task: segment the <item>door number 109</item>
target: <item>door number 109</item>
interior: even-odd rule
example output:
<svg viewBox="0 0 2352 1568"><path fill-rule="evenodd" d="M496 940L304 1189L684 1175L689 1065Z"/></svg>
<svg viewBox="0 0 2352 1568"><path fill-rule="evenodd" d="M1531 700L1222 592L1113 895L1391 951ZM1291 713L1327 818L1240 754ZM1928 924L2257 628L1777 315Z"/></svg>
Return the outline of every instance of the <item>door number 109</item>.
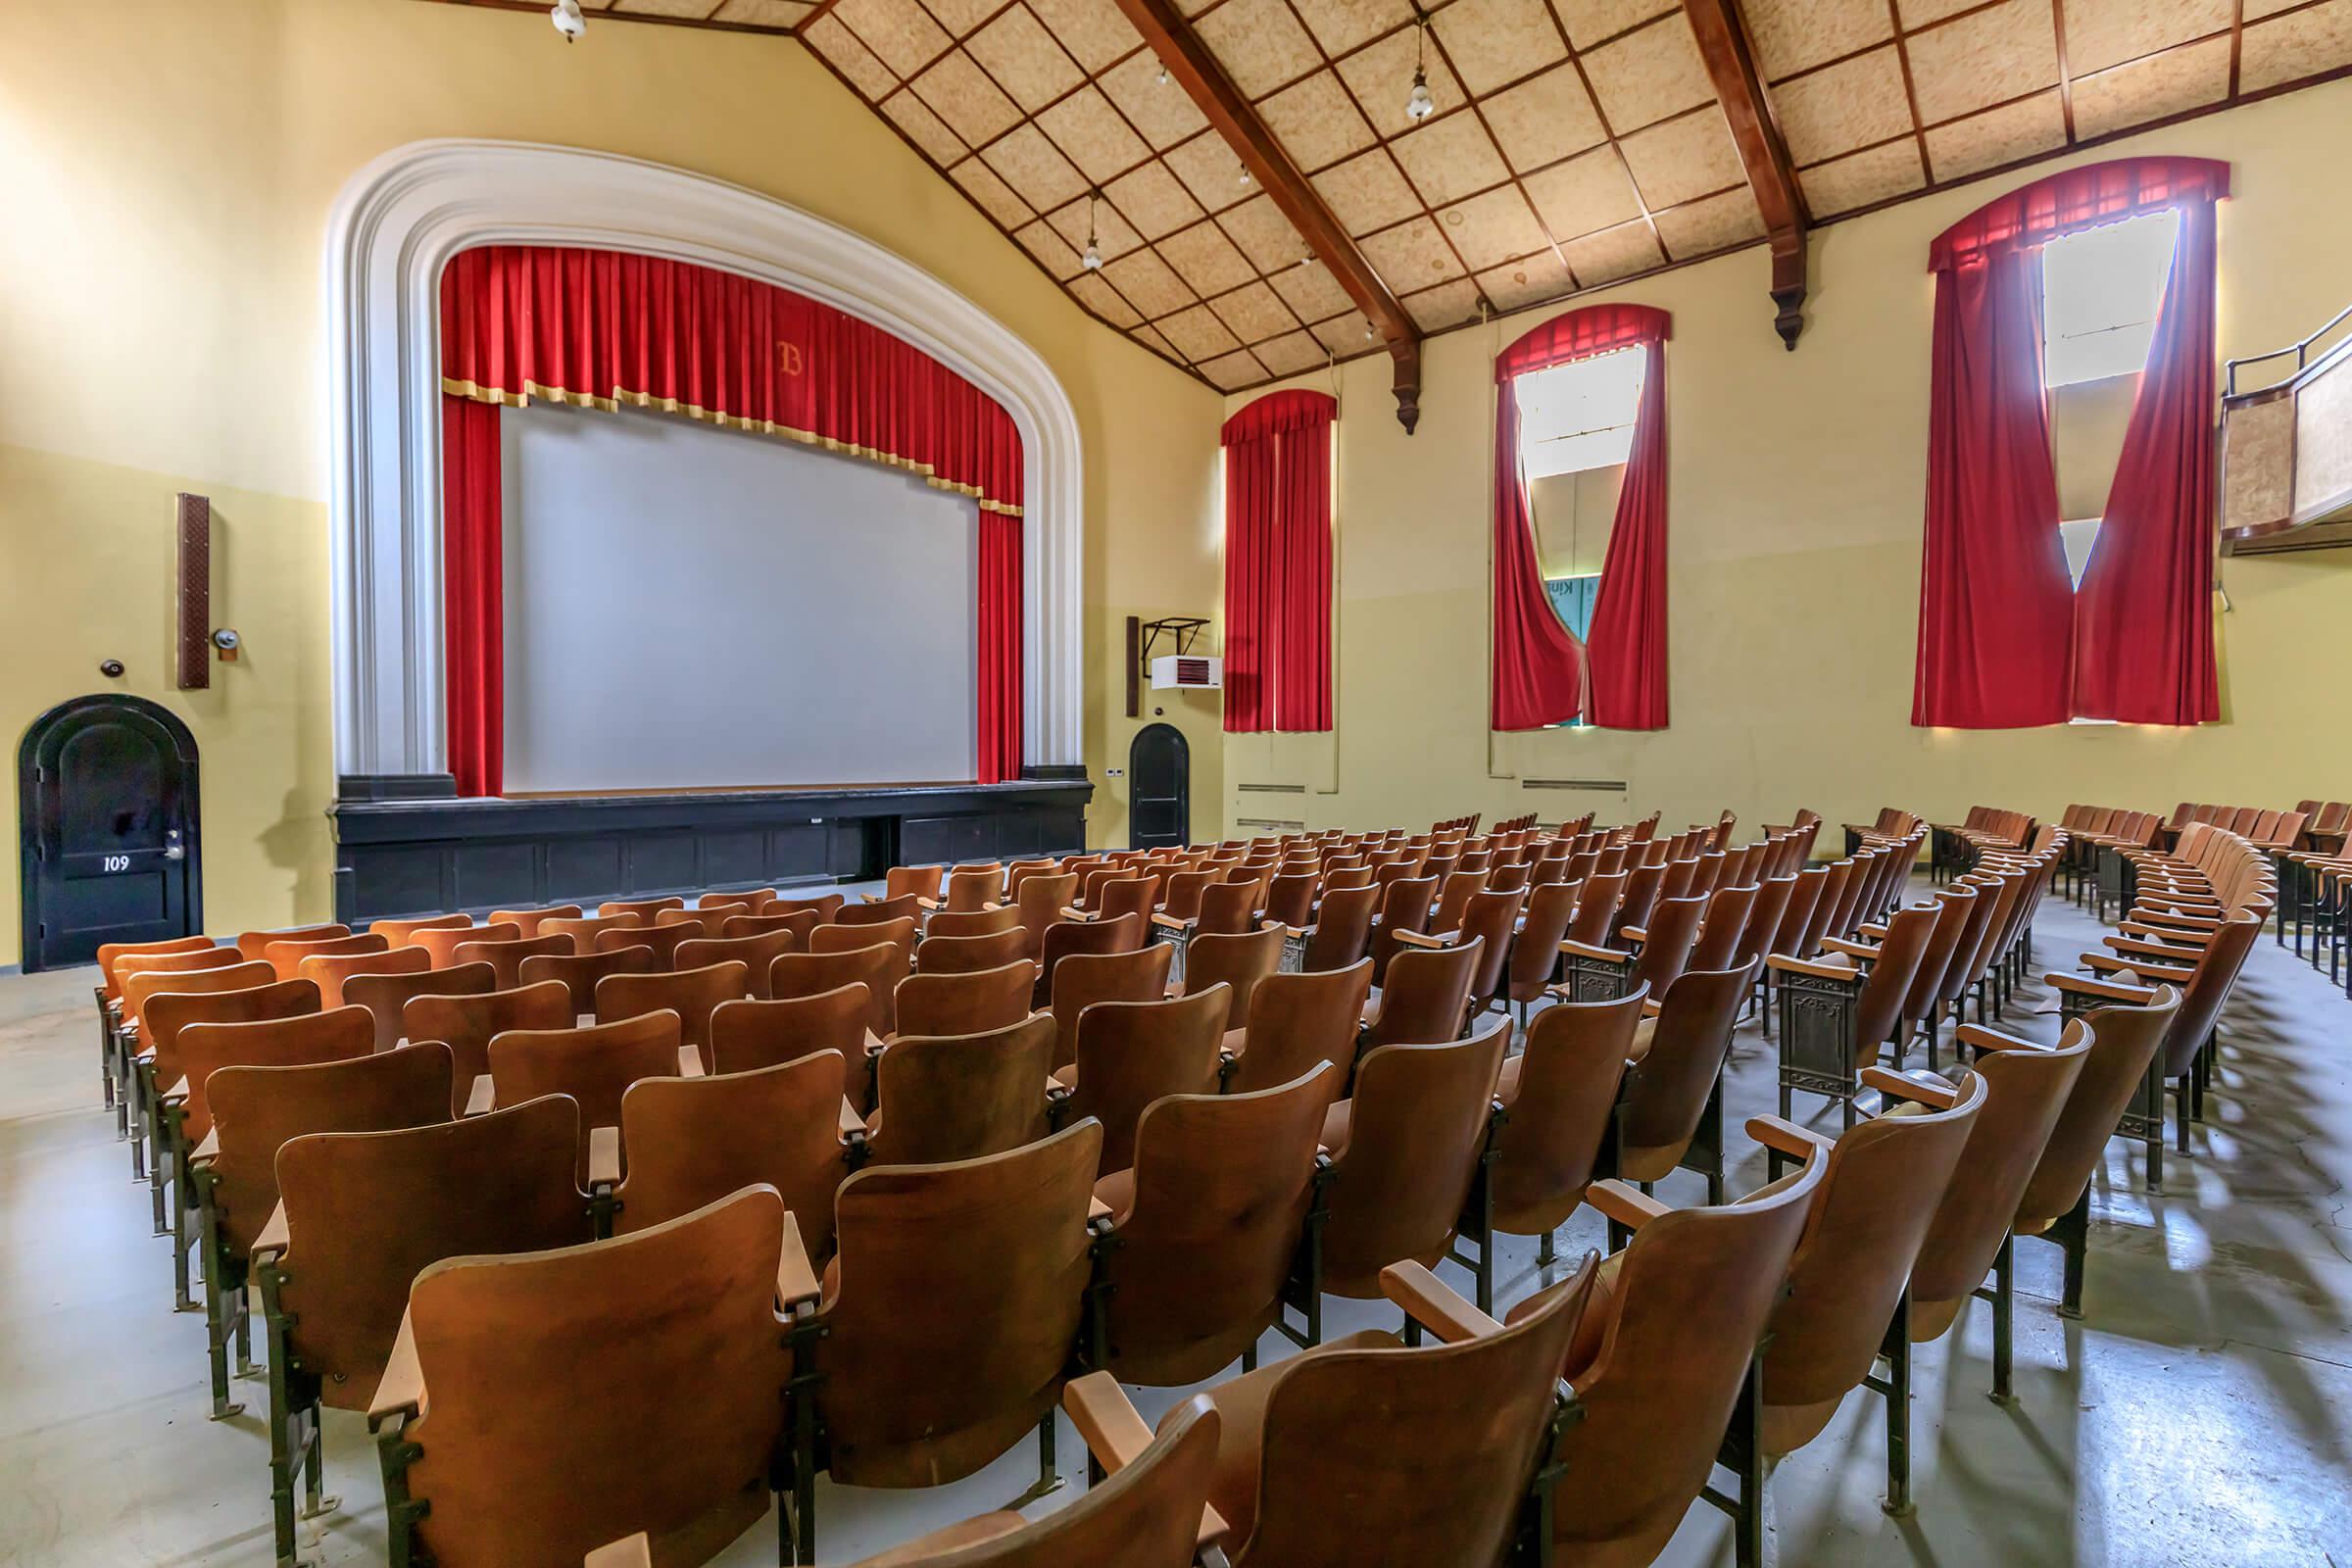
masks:
<svg viewBox="0 0 2352 1568"><path fill-rule="evenodd" d="M102 871L106 873L122 872L129 868L132 859L127 854L110 854L102 856Z"/></svg>

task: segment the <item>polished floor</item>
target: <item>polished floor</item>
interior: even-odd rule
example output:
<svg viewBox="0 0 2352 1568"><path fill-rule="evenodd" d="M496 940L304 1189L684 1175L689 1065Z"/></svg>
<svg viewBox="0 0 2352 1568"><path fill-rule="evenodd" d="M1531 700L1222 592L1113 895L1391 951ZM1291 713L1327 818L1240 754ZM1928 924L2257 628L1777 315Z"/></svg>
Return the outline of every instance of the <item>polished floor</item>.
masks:
<svg viewBox="0 0 2352 1568"><path fill-rule="evenodd" d="M1922 1351L1915 1394L1915 1516L1897 1521L1879 1509L1884 1457L1878 1400L1856 1394L1822 1437L1784 1462L1770 1483L1768 1552L1780 1564L2352 1565L2352 1003L2265 939L2224 1019L2222 1073L2188 1157L2168 1159L2163 1193L2142 1191L2138 1156L2117 1142L2096 1187L2084 1320L2057 1317L2058 1250L2021 1246L2015 1404L1988 1401L1989 1308L1979 1304L1950 1338ZM172 1312L168 1255L99 1101L88 970L0 979L0 1564L65 1568L191 1568L270 1560L262 1383L245 1385L246 1415L210 1422L201 1316ZM1026 1444L965 1482L918 1494L820 1488L820 1560L843 1564L947 1522L1006 1503L1034 1480L1035 1448ZM343 1507L306 1528L305 1557L324 1567L384 1561L381 1485L361 1415L327 1411L328 1482ZM1751 1028L1740 1032L1729 1090L1732 1125L1772 1105L1771 1048ZM1663 1560L1680 1566L1731 1562L1728 1523L1704 1505L1694 1508ZM2038 918L2038 956L2052 966L2097 940L2091 921L2052 900ZM1498 1296L1507 1303L1540 1285L1532 1241L1505 1240ZM2039 1039L2055 1038L2054 1004L2037 983L2018 998L2009 1025ZM1333 1300L1327 1331L1396 1325L1393 1309ZM1083 1484L1082 1448L1065 1424L1058 1446L1066 1483L1033 1509L1055 1507ZM721 1561L742 1568L774 1561L771 1528L740 1540ZM1601 1225L1588 1209L1562 1232L1563 1253L1601 1244ZM1761 1155L1737 1132L1735 1193L1761 1182ZM1667 1200L1698 1201L1703 1183L1687 1173L1660 1185ZM1136 1391L1148 1418L1179 1396L1176 1391ZM1289 1353L1288 1342L1269 1335L1263 1354Z"/></svg>

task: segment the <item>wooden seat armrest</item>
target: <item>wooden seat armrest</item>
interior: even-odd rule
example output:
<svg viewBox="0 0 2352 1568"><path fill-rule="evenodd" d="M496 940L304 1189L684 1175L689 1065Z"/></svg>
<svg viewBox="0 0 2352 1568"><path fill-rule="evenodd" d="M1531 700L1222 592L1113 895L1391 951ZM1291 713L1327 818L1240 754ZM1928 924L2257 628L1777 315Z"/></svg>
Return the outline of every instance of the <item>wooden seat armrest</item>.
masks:
<svg viewBox="0 0 2352 1568"><path fill-rule="evenodd" d="M1866 922L1860 924L1855 928L1863 935L1883 943L1888 933L1888 927L1882 923Z"/></svg>
<svg viewBox="0 0 2352 1568"><path fill-rule="evenodd" d="M997 912L1009 906L1001 901L990 900L983 903L981 906L981 912Z"/></svg>
<svg viewBox="0 0 2352 1568"><path fill-rule="evenodd" d="M685 1078L698 1078L706 1076L700 1046L682 1045L678 1050L677 1056L679 1076Z"/></svg>
<svg viewBox="0 0 2352 1568"><path fill-rule="evenodd" d="M249 1257L257 1263L267 1254L282 1254L290 1250L290 1229L282 1198L274 1207L270 1216L249 1250Z"/></svg>
<svg viewBox="0 0 2352 1568"><path fill-rule="evenodd" d="M863 1033L863 1047L866 1056L877 1055L883 1052L887 1042L868 1028Z"/></svg>
<svg viewBox="0 0 2352 1568"><path fill-rule="evenodd" d="M2163 906L2146 907L2136 905L2122 923L2128 929L2135 922L2158 925L2166 929L2205 931L2218 928L2223 922L2222 914L2193 913Z"/></svg>
<svg viewBox="0 0 2352 1568"><path fill-rule="evenodd" d="M861 895L862 902L869 905L883 902L884 895L876 893L869 892Z"/></svg>
<svg viewBox="0 0 2352 1568"><path fill-rule="evenodd" d="M1642 1010L1642 1017L1646 1019L1653 1019L1662 1015L1663 1001L1655 997L1644 999Z"/></svg>
<svg viewBox="0 0 2352 1568"><path fill-rule="evenodd" d="M1962 1024L1956 1032L1955 1039L1959 1043L1981 1051L2040 1053L2050 1048L2023 1037L1980 1025Z"/></svg>
<svg viewBox="0 0 2352 1568"><path fill-rule="evenodd" d="M1828 979L1857 980L1861 978L1860 971L1849 964L1805 959L1775 954L1766 956L1766 966L1778 972L1799 974Z"/></svg>
<svg viewBox="0 0 2352 1568"><path fill-rule="evenodd" d="M1638 946L1646 944L1646 927L1628 924L1619 928L1618 935L1625 940Z"/></svg>
<svg viewBox="0 0 2352 1568"><path fill-rule="evenodd" d="M776 1296L779 1303L789 1314L798 1303L817 1301L821 1295L817 1276L807 1253L795 1216L788 1209L783 1216L782 1245L776 1278Z"/></svg>
<svg viewBox="0 0 2352 1568"><path fill-rule="evenodd" d="M1093 1458L1107 1472L1115 1472L1138 1459L1150 1446L1153 1436L1111 1372L1098 1371L1070 1381L1064 1387L1063 1405Z"/></svg>
<svg viewBox="0 0 2352 1568"><path fill-rule="evenodd" d="M161 1092L159 1099L166 1102L185 1103L191 1092L187 1077L183 1075L171 1086Z"/></svg>
<svg viewBox="0 0 2352 1568"><path fill-rule="evenodd" d="M589 1128L588 1176L590 1189L617 1186L621 1179L621 1151L619 1129L612 1125Z"/></svg>
<svg viewBox="0 0 2352 1568"><path fill-rule="evenodd" d="M493 1109L495 1102L494 1083L490 1074L484 1073L475 1077L469 1092L464 1114L469 1116L484 1114Z"/></svg>
<svg viewBox="0 0 2352 1568"><path fill-rule="evenodd" d="M945 907L944 900L938 898L918 895L916 901L918 907L928 912L937 912Z"/></svg>
<svg viewBox="0 0 2352 1568"><path fill-rule="evenodd" d="M2145 1005L2153 1003L2156 989L2076 974L2053 972L2044 975L2045 983L2061 991Z"/></svg>
<svg viewBox="0 0 2352 1568"><path fill-rule="evenodd" d="M1432 934L1400 929L1395 935L1396 941L1403 945L1425 950L1443 950L1452 947L1458 939L1459 932Z"/></svg>
<svg viewBox="0 0 2352 1568"><path fill-rule="evenodd" d="M837 1120L839 1134L845 1142L856 1136L864 1136L867 1131L866 1123L845 1097L840 1102Z"/></svg>
<svg viewBox="0 0 2352 1568"><path fill-rule="evenodd" d="M1835 1149L1835 1140L1776 1115L1763 1114L1748 1118L1746 1129L1751 1139L1761 1146L1795 1158L1808 1160L1818 1153Z"/></svg>
<svg viewBox="0 0 2352 1568"><path fill-rule="evenodd" d="M1610 1179L1593 1183L1587 1189L1586 1201L1605 1217L1635 1231L1650 1220L1671 1212L1671 1207L1624 1183Z"/></svg>
<svg viewBox="0 0 2352 1568"><path fill-rule="evenodd" d="M1879 1066L1866 1066L1859 1071L1858 1078L1863 1088L1877 1090L1885 1102L1911 1101L1940 1110L1949 1110L1959 1102L1958 1091L1946 1081L1922 1069L1899 1074Z"/></svg>
<svg viewBox="0 0 2352 1568"><path fill-rule="evenodd" d="M1180 932L1189 929L1198 922L1194 919L1174 916L1154 911L1151 916L1152 923L1163 929Z"/></svg>
<svg viewBox="0 0 2352 1568"><path fill-rule="evenodd" d="M416 1348L412 1316L404 1310L400 1328L382 1376L367 1412L371 1432L392 1416L417 1417L425 1412L427 1394Z"/></svg>
<svg viewBox="0 0 2352 1568"><path fill-rule="evenodd" d="M583 1568L652 1568L649 1537L642 1532L622 1540L608 1544L587 1553L583 1561Z"/></svg>
<svg viewBox="0 0 2352 1568"><path fill-rule="evenodd" d="M2171 964L2194 963L2199 956L2194 951L2161 942L2144 940L2127 936L2109 936L2102 939L2103 945L2118 954L2147 956Z"/></svg>
<svg viewBox="0 0 2352 1568"><path fill-rule="evenodd" d="M1881 955L1881 948L1875 944L1851 941L1836 937L1825 937L1821 944L1825 950L1859 959L1875 961Z"/></svg>
<svg viewBox="0 0 2352 1568"><path fill-rule="evenodd" d="M1501 1324L1456 1294L1425 1266L1409 1260L1389 1265L1380 1272L1381 1289L1392 1301L1443 1343L1456 1344L1500 1332Z"/></svg>
<svg viewBox="0 0 2352 1568"><path fill-rule="evenodd" d="M2176 926L2128 918L2119 923L2119 929L2127 936L2143 943L2171 946L2176 953L2183 948L2202 949L2210 946L2216 934L2212 927Z"/></svg>
<svg viewBox="0 0 2352 1568"><path fill-rule="evenodd" d="M1090 1196L1088 1220L1090 1225L1106 1224L1113 1218L1114 1210L1101 1199Z"/></svg>
<svg viewBox="0 0 2352 1568"><path fill-rule="evenodd" d="M220 1153L220 1143L218 1127L208 1130L204 1139L190 1154L191 1161L202 1163L217 1158Z"/></svg>
<svg viewBox="0 0 2352 1568"><path fill-rule="evenodd" d="M1090 922L1096 918L1093 912L1074 906L1064 906L1059 912L1064 919L1081 923Z"/></svg>
<svg viewBox="0 0 2352 1568"><path fill-rule="evenodd" d="M1622 965L1631 961L1635 955L1624 952L1596 947L1571 940L1563 940L1558 949L1563 955L1607 962Z"/></svg>
<svg viewBox="0 0 2352 1568"><path fill-rule="evenodd" d="M2146 957L2131 957L2103 955L2085 955L2085 961L2088 967L2101 972L2128 972L2152 979L2184 985L2194 978L2194 969L2157 963Z"/></svg>
<svg viewBox="0 0 2352 1568"><path fill-rule="evenodd" d="M1290 926L1277 921L1269 920L1266 925L1282 929L1287 938L1296 941L1306 941L1311 940L1318 927L1315 923L1302 926Z"/></svg>

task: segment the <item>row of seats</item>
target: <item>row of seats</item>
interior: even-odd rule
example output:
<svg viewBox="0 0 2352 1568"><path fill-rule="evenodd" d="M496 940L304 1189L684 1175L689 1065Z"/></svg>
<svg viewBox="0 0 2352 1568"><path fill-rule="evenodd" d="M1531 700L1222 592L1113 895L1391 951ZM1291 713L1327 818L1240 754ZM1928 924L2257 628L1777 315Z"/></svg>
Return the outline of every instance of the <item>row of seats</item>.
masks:
<svg viewBox="0 0 2352 1568"><path fill-rule="evenodd" d="M1947 972L1997 1007L2032 921L2023 891L2055 856L1988 863L1928 909L1901 906L1921 826L1828 865L1808 865L1817 816L1734 847L1732 818L1658 840L1654 828L1323 836L999 866L904 868L866 902L731 894L603 906L250 935L233 948L103 955L107 1080L170 1217L182 1298L189 1228L199 1237L220 1414L257 1296L270 1359L272 1488L280 1557L321 1491L321 1408L367 1408L382 1434L395 1540L447 1560L555 1560L642 1529L658 1560L702 1561L782 1494L792 1552L815 1552L814 1477L893 1487L966 1475L1036 1428L1047 1476L1057 1394L1114 1484L1036 1530L986 1520L906 1562L992 1541L990 1561L1050 1562L1099 1515L1152 1504L1239 1561L1388 1552L1449 1561L1468 1537L1501 1544L1539 1494L1563 1550L1654 1553L1724 1458L1743 1480L1731 1509L1751 1561L1766 1459L1808 1440L1857 1382L1907 1381L1909 1344L1941 1336L2018 1234L2056 1234L2078 1279L2081 1237L2065 1230L2118 1113L2103 1102L2171 995L2096 1010L2054 1052L1963 1024L1954 1049L1986 1054L1954 1081L1878 1067L1879 1048L1936 1032ZM1844 1138L1757 1117L1748 1135L1805 1168L1732 1205L1672 1213L1645 1193L1658 1177L1690 1167L1723 1199L1721 1077L1738 1018L1780 976L1784 1078L1820 1033L1795 982L1848 991ZM1615 1252L1494 1322L1490 1250L1495 1233L1550 1236L1583 1203L1609 1217ZM1266 1327L1315 1347L1323 1294L1396 1299L1441 1347L1346 1342L1250 1371ZM1156 1448L1115 1383L1197 1384L1241 1357L1245 1372L1172 1414ZM1223 1421L1250 1434L1250 1464L1169 1466L1181 1436ZM1303 1499L1384 1477L1346 1520ZM1427 1270L1448 1255L1472 1269L1475 1300L1458 1299ZM1310 1486L1257 1496L1277 1453ZM1954 938L1930 989L1918 982L1948 919Z"/></svg>

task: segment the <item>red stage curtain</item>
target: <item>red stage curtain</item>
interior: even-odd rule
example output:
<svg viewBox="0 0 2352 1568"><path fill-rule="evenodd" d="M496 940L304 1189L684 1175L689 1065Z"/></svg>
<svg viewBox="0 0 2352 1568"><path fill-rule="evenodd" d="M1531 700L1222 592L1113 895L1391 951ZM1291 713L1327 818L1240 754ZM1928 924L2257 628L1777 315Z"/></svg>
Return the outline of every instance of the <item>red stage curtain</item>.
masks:
<svg viewBox="0 0 2352 1568"><path fill-rule="evenodd" d="M1997 728L2059 724L2067 719L2073 588L2064 557L2040 356L2038 250L2011 249L1936 271L1926 518L1912 723L1922 726Z"/></svg>
<svg viewBox="0 0 2352 1568"><path fill-rule="evenodd" d="M2213 643L2215 330L2215 209L2210 199L2183 204L2165 297L2098 535L2075 604L2074 712L2079 716L2156 724L2190 725L2221 716Z"/></svg>
<svg viewBox="0 0 2352 1568"><path fill-rule="evenodd" d="M1584 711L1584 653L1551 607L1539 563L1521 466L1515 381L1518 375L1640 343L1661 344L1671 333L1668 313L1639 305L1601 305L1568 313L1542 324L1509 345L1495 360L1496 407L1494 552L1494 556L1492 727L1497 730L1534 729L1564 722ZM1654 699L1655 724L1664 723L1664 436L1662 403L1656 432L1655 541L1645 538L1628 564L1642 572L1622 614L1626 638L1616 643L1619 693L1643 693L1643 705ZM1609 575L1618 564L1619 540L1613 535L1600 592L1607 598ZM1660 658L1654 673L1638 662L1653 648ZM1662 373L1651 376L1662 399ZM1630 463L1627 491L1636 487ZM1621 497L1619 518L1625 518L1626 498ZM1653 349L1653 369L1663 358Z"/></svg>
<svg viewBox="0 0 2352 1568"><path fill-rule="evenodd" d="M1258 399L1229 418L1221 435L1226 461L1226 544L1225 729L1231 732L1322 731L1331 728L1331 431L1338 401L1324 393L1291 389Z"/></svg>
<svg viewBox="0 0 2352 1568"><path fill-rule="evenodd" d="M1666 405L1663 339L1647 338L1643 377L1635 428L1587 642L1590 720L1600 727L1646 730L1665 728L1668 720L1667 578L1667 482Z"/></svg>
<svg viewBox="0 0 2352 1568"><path fill-rule="evenodd" d="M461 797L499 795L503 785L503 555L501 416L497 406L444 394L443 409L445 695L449 763Z"/></svg>
<svg viewBox="0 0 2352 1568"><path fill-rule="evenodd" d="M1018 517L984 511L979 516L977 605L978 780L986 784L1021 779L1023 766L1023 523Z"/></svg>

